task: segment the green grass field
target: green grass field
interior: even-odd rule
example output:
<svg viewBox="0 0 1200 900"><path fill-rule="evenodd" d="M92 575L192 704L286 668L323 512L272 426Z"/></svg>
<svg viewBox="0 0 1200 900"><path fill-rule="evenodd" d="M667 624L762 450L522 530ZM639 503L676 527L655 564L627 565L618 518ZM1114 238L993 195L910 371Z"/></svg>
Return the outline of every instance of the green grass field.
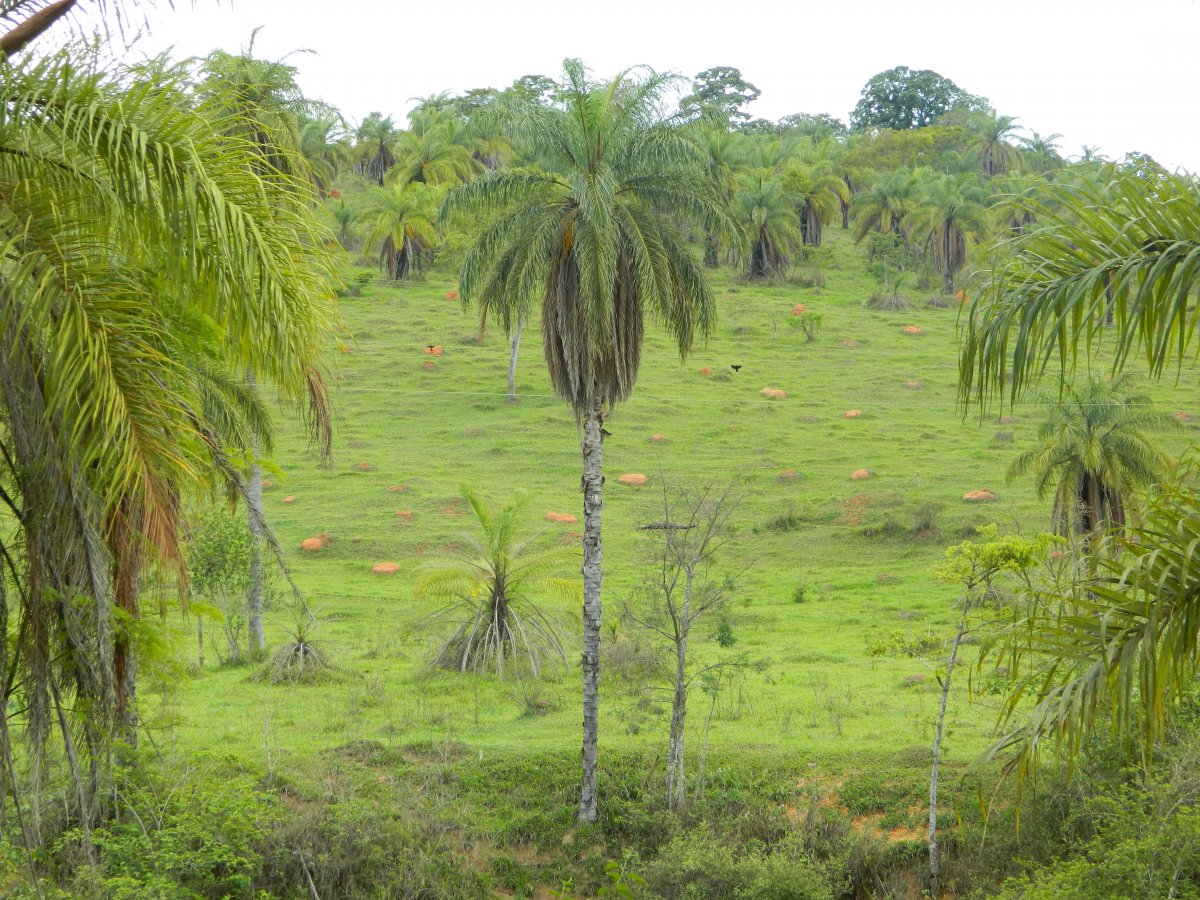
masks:
<svg viewBox="0 0 1200 900"><path fill-rule="evenodd" d="M698 664L740 654L748 666L728 673L710 725L713 752L772 754L799 778L816 768L834 778L874 760L922 758L932 739L938 692L921 661L897 655L867 656L868 642L894 629L944 639L953 627L955 590L930 574L946 548L988 521L1030 533L1046 526L1050 502L1036 499L1031 482L1004 483L1008 462L1032 440L1041 412L1035 403L1022 405L1002 424L998 408L964 417L956 404L958 308L927 308L928 292L909 290L911 312L872 312L862 306L874 288L845 232L833 232L811 262L825 274L825 287L748 285L722 270L713 276L720 309L716 332L682 364L661 328L649 327L637 389L608 422L604 527L606 641L644 646L646 638L618 620L619 600L635 594L648 551L638 524L652 520L663 482L739 481L745 498L735 516L737 537L718 560L719 570L743 572L728 616L737 643L723 650L712 637L716 619L700 625L693 652ZM282 435L265 503L294 575L321 619L317 636L345 676L328 683L290 687L253 682L247 669L209 666L149 710L172 747L213 749L287 769L354 741L374 741L390 749L430 741L465 745L482 760L548 751L568 761L579 746L580 690L574 655L563 674L537 682L431 671L425 664L444 629L421 627L436 606L413 598L413 584L423 568L454 552L459 535L473 525L458 499L458 485L471 484L495 502L524 491L528 534L546 530L545 540L569 542L580 526L547 524L547 510L581 515L579 433L570 410L550 393L535 329L526 332L518 375L519 403L505 401L506 339L496 332L477 345L475 312L446 297L455 282L437 273L419 284L370 284L360 297L341 300L345 346L332 349L336 435L332 465L321 468L292 418L281 415ZM667 693L609 667L602 674L601 767L605 752L662 749L666 742ZM964 764L989 741L996 697L969 699L963 678L954 692L946 748L949 761ZM1200 415L1194 374L1183 383L1155 386L1163 409ZM690 766L698 754L710 699L697 693L689 723ZM290 618L281 586L266 625L269 644L284 640ZM796 302L824 316L813 343L789 323ZM300 553L301 540L325 533L334 541L320 553ZM991 504L967 504L961 494L982 487L998 494ZM616 476L633 472L650 476L645 488L620 485ZM569 649L577 643L576 613L563 609ZM380 560L400 564L395 576L370 574ZM764 386L784 390L787 399L764 399ZM183 653L194 658L194 636L184 636ZM437 359L422 352L427 343L445 348ZM791 515L789 529L768 527Z"/></svg>

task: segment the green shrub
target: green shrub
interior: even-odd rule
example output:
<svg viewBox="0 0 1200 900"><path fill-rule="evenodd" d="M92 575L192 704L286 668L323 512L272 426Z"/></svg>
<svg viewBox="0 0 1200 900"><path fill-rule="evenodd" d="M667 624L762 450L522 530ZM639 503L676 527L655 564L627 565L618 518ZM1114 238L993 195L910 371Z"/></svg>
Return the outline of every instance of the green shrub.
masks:
<svg viewBox="0 0 1200 900"><path fill-rule="evenodd" d="M254 780L243 774L224 771L218 774L198 768L173 771L148 766L137 769L118 768L113 775L119 818L93 832L98 861L94 877L87 865L79 865L73 887L80 895L113 898L254 898L255 885L262 868L261 846L280 813L269 796L256 789ZM85 837L79 829L66 832L52 849L64 859L83 854Z"/></svg>
<svg viewBox="0 0 1200 900"><path fill-rule="evenodd" d="M703 826L673 840L646 868L645 878L654 895L672 900L696 900L719 897L743 900L831 900L835 895L825 866L807 856L797 841L783 841L771 852L761 844L751 841L736 847L731 841L715 834L709 826Z"/></svg>

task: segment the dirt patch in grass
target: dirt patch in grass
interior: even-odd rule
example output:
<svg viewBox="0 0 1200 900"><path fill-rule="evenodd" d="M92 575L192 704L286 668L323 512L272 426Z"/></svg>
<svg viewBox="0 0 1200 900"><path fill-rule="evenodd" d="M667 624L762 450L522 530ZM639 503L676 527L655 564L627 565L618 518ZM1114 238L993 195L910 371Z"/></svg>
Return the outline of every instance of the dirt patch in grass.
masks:
<svg viewBox="0 0 1200 900"><path fill-rule="evenodd" d="M354 464L354 468L358 471L365 472L375 471L376 466L373 464L365 461L361 461Z"/></svg>
<svg viewBox="0 0 1200 900"><path fill-rule="evenodd" d="M638 473L627 473L619 476L617 480L620 484L631 486L642 486L646 484L648 480L646 475Z"/></svg>
<svg viewBox="0 0 1200 900"><path fill-rule="evenodd" d="M549 522L563 524L578 524L578 518L574 515L566 513L549 511L544 514L544 519Z"/></svg>
<svg viewBox="0 0 1200 900"><path fill-rule="evenodd" d="M985 488L966 492L962 496L962 500L972 503L990 502L996 500L996 494L990 490Z"/></svg>
<svg viewBox="0 0 1200 900"><path fill-rule="evenodd" d="M371 573L377 575L392 575L398 573L401 567L397 564L392 562L380 562L375 564L371 568Z"/></svg>
<svg viewBox="0 0 1200 900"><path fill-rule="evenodd" d="M871 478L873 474L871 471L865 468L861 468L852 472L850 476L852 480L865 480Z"/></svg>

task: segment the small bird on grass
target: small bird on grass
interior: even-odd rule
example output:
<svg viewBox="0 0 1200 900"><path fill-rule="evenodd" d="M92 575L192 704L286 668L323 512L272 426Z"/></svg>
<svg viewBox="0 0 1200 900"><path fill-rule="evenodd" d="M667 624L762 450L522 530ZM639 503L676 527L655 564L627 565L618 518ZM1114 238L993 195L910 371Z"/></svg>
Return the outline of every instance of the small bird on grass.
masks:
<svg viewBox="0 0 1200 900"><path fill-rule="evenodd" d="M743 365L739 364L731 364L731 369L736 372L740 371Z"/></svg>

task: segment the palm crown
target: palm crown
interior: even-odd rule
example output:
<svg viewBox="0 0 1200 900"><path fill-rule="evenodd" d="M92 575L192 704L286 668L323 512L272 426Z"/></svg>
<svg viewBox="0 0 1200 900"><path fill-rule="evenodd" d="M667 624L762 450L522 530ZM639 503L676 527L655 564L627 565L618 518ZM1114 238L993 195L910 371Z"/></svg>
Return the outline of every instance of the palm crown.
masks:
<svg viewBox="0 0 1200 900"><path fill-rule="evenodd" d="M671 330L682 353L687 353L697 333L705 334L713 321L713 300L709 285L664 208L705 221L725 231L733 231L715 190L703 174L705 159L699 147L669 123L658 102L671 79L651 72L639 80L624 73L605 85L592 83L580 62L568 60L561 107L525 105L517 110L510 127L515 140L539 165L490 173L451 192L442 209L443 220L472 212L492 217L464 260L459 287L465 302L476 300L484 312L495 312L507 329L519 319L535 297L541 297L546 360L554 389L579 412L629 397L637 376L646 308L658 314Z"/></svg>

